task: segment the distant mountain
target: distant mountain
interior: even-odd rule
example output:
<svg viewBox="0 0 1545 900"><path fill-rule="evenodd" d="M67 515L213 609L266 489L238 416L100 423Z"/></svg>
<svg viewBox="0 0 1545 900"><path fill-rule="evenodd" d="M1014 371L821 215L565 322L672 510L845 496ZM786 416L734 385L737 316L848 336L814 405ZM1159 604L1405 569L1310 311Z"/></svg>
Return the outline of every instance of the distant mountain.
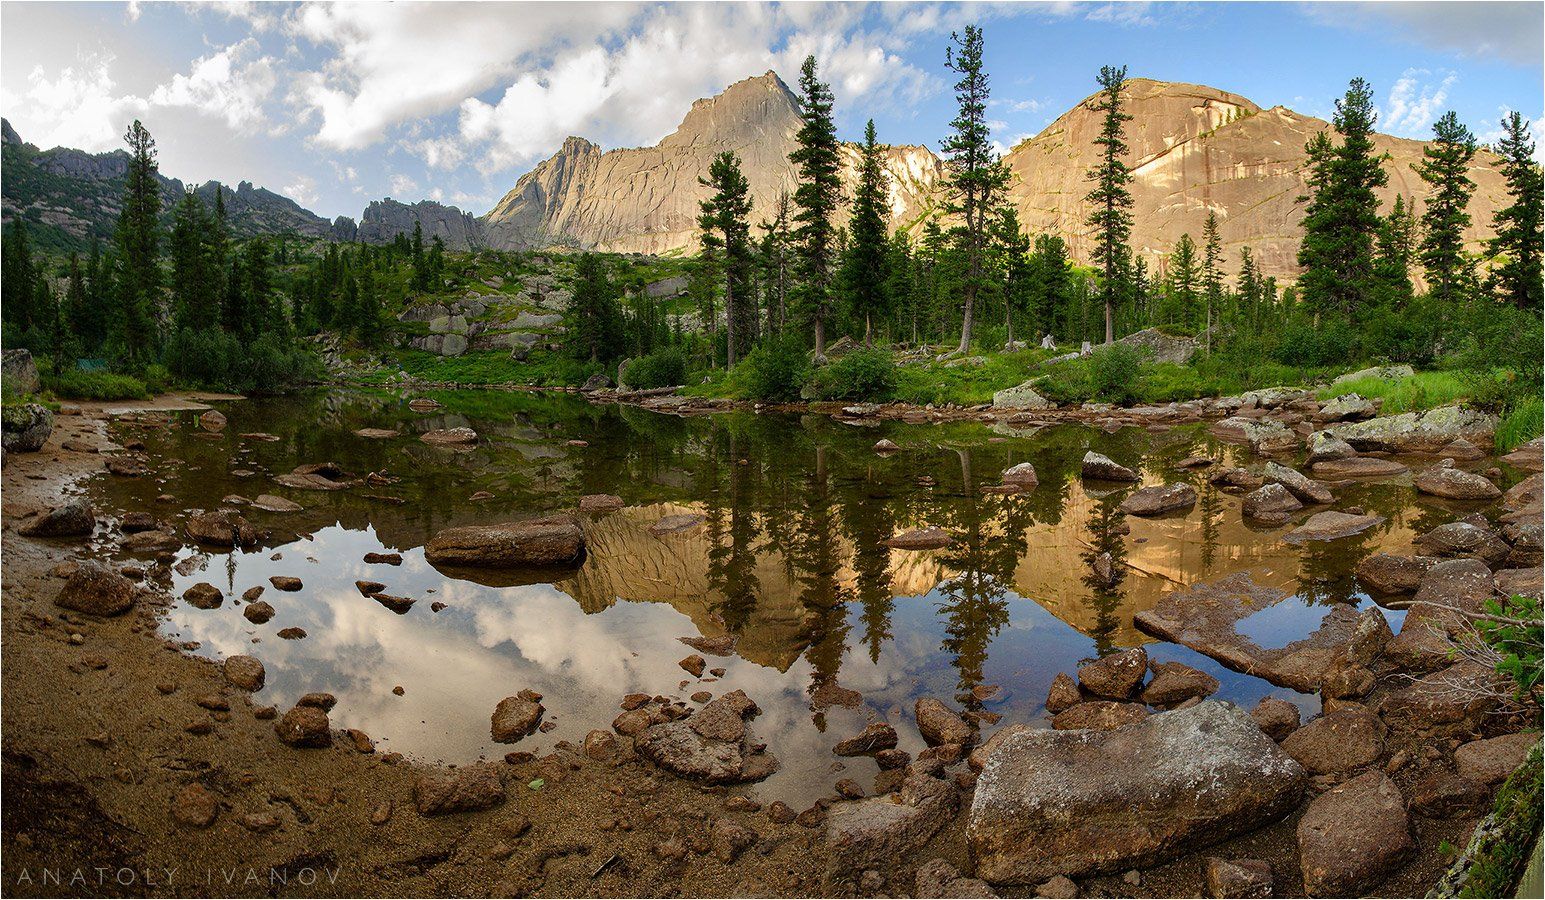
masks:
<svg viewBox="0 0 1545 900"><path fill-rule="evenodd" d="M0 120L3 158L3 210L6 223L18 214L25 218L37 244L57 250L84 249L93 238L110 239L120 211L129 155L123 150L94 154L66 147L43 151L23 141L8 121ZM197 195L212 207L216 191L222 191L233 232L240 236L287 233L319 238L334 238L333 225L288 198L244 181L233 189L213 180L192 188ZM187 188L181 180L160 176L164 211L167 215Z"/></svg>

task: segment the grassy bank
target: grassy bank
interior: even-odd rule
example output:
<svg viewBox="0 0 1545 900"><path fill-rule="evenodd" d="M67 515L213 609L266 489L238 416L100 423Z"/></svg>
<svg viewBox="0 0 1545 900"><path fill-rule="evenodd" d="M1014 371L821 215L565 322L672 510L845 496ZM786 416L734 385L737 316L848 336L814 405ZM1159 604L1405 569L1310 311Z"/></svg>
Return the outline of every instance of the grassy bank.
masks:
<svg viewBox="0 0 1545 900"><path fill-rule="evenodd" d="M1396 414L1414 411L1421 411L1453 403L1469 397L1469 389L1464 379L1454 372L1431 371L1417 373L1411 377L1395 379L1369 377L1344 382L1323 388L1318 393L1319 399L1326 400L1342 395L1355 393L1371 400L1376 399L1384 401L1381 410L1384 414Z"/></svg>

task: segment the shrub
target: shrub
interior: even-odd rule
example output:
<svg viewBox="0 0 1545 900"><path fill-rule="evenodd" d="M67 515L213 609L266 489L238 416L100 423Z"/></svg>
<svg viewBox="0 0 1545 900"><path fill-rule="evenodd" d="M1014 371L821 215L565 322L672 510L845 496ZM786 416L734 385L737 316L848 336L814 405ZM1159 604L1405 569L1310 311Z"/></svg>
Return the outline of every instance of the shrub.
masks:
<svg viewBox="0 0 1545 900"><path fill-rule="evenodd" d="M770 402L792 402L800 399L802 389L809 373L809 360L803 348L793 340L770 341L754 348L736 368L735 374L746 398Z"/></svg>
<svg viewBox="0 0 1545 900"><path fill-rule="evenodd" d="M74 369L43 378L43 385L55 395L65 399L112 401L149 398L151 394L144 381L133 376L103 371L85 371Z"/></svg>
<svg viewBox="0 0 1545 900"><path fill-rule="evenodd" d="M1125 405L1137 398L1138 380L1143 363L1140 354L1136 349L1126 345L1114 344L1096 349L1087 359L1090 387L1094 395L1104 401Z"/></svg>
<svg viewBox="0 0 1545 900"><path fill-rule="evenodd" d="M633 360L626 369L627 386L634 389L648 389L683 385L686 379L687 369L687 360L684 352L678 348L671 347L659 350Z"/></svg>
<svg viewBox="0 0 1545 900"><path fill-rule="evenodd" d="M1542 418L1545 418L1545 403L1540 396L1533 396L1521 400L1509 411L1503 417L1498 426L1495 436L1496 450L1500 453L1510 452L1522 444L1542 435Z"/></svg>
<svg viewBox="0 0 1545 900"><path fill-rule="evenodd" d="M809 393L818 399L833 400L860 400L885 403L894 397L897 381L896 365L890 352L878 349L863 349L848 354L815 371L811 379Z"/></svg>
<svg viewBox="0 0 1545 900"><path fill-rule="evenodd" d="M1301 319L1288 323L1282 330L1276 353L1277 360L1288 365L1301 366L1325 366L1343 363L1351 358L1356 336L1346 322L1336 317L1327 317L1317 325L1308 320Z"/></svg>
<svg viewBox="0 0 1545 900"><path fill-rule="evenodd" d="M264 334L248 344L235 335L219 332L184 329L173 335L168 344L165 357L172 374L181 380L202 388L247 393L277 392L323 378L325 370L319 358L307 347L286 345L274 334Z"/></svg>

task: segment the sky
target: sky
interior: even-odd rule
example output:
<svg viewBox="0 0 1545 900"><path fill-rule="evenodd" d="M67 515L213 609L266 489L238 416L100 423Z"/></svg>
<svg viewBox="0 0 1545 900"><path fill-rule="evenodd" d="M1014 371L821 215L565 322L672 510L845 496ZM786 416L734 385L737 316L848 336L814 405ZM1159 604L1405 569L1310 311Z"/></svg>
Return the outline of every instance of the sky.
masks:
<svg viewBox="0 0 1545 900"><path fill-rule="evenodd" d="M1503 112L1516 109L1539 126L1545 117L1545 2L1206 3L296 3L88 3L0 2L0 111L31 144L105 151L122 147L125 127L138 117L157 140L163 173L190 182L247 180L284 194L321 215L357 217L372 199L437 200L482 215L569 135L585 136L605 148L650 145L675 129L693 101L772 68L794 86L802 59L813 52L834 89L839 136L856 141L870 117L885 143L938 145L955 110L944 54L952 33L973 22L984 27L994 139L1005 149L1040 130L1095 89L1094 77L1102 64L1126 65L1130 76L1199 83L1327 119L1350 79L1361 75L1374 86L1380 131L1422 139L1442 112L1453 108L1482 141L1497 138Z"/></svg>

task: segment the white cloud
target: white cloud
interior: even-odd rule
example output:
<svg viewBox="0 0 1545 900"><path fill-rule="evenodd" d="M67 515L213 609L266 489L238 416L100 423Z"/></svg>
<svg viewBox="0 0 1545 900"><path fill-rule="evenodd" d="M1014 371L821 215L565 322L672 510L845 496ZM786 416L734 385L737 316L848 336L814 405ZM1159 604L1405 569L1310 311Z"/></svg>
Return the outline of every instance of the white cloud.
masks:
<svg viewBox="0 0 1545 900"><path fill-rule="evenodd" d="M311 176L301 175L296 177L294 182L282 188L281 192L304 207L309 207L315 204L319 198L316 181Z"/></svg>
<svg viewBox="0 0 1545 900"><path fill-rule="evenodd" d="M1496 118L1488 123L1489 127L1484 130L1476 129L1478 142L1495 147L1505 134L1500 122L1513 112L1508 106L1499 106ZM1531 118L1525 115L1525 120L1528 124L1535 147L1534 159L1545 164L1545 112Z"/></svg>
<svg viewBox="0 0 1545 900"><path fill-rule="evenodd" d="M18 97L7 93L4 99L8 112L26 124L23 138L41 147L64 146L99 152L120 148L127 120L143 113L149 106L143 98L118 93L116 83L110 73L113 57L106 56L81 61L78 65L63 67L51 78L40 64L28 74L26 87Z"/></svg>
<svg viewBox="0 0 1545 900"><path fill-rule="evenodd" d="M1410 68L1404 71L1391 90L1389 99L1380 118L1380 130L1400 136L1416 138L1428 138L1427 130L1442 112L1450 90L1458 79L1457 73L1441 70L1435 73L1425 69ZM1442 78L1435 85L1431 80L1435 78Z"/></svg>
<svg viewBox="0 0 1545 900"><path fill-rule="evenodd" d="M1152 3L1144 2L1117 2L1101 4L1089 11L1086 17L1089 21L1104 22L1129 27L1149 27L1157 24L1156 19L1150 15Z"/></svg>
<svg viewBox="0 0 1545 900"><path fill-rule="evenodd" d="M391 194L398 197L410 198L418 192L419 186L411 177L397 172L390 177L389 184Z"/></svg>
<svg viewBox="0 0 1545 900"><path fill-rule="evenodd" d="M168 82L157 87L150 95L149 102L155 106L193 108L204 114L222 118L231 129L245 134L258 129L265 121L264 105L276 86L275 60L263 54L256 40L250 37L194 61L188 74L177 74Z"/></svg>
<svg viewBox="0 0 1545 900"><path fill-rule="evenodd" d="M1324 24L1340 27L1352 27L1478 58L1500 58L1508 62L1538 67L1545 50L1542 46L1542 33L1545 29L1545 10L1540 3L1515 2L1324 2L1300 4L1306 15Z"/></svg>

